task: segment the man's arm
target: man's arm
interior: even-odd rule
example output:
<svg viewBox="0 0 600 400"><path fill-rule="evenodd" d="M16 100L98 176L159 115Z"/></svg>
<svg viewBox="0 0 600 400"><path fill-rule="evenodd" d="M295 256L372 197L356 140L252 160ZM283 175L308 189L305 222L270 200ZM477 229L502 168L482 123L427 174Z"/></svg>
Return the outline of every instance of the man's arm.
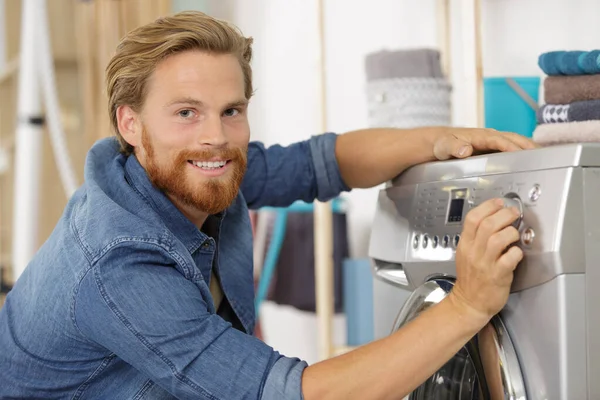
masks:
<svg viewBox="0 0 600 400"><path fill-rule="evenodd" d="M155 243L135 242L136 251L133 257L127 242L122 242L108 251L81 281L75 301L75 324L85 337L99 344L131 365L178 398L234 399L238 398L277 399L347 399L358 398L383 399L400 397L414 389L456 353L506 303L512 279L512 272L523 255L517 246L504 250L520 236L510 224L517 218L518 210L502 209L502 201L488 201L470 211L467 215L462 237L457 252L457 282L451 294L441 303L431 308L395 334L349 353L308 367L299 360L281 356L259 340L236 330L218 316L210 314L197 286L183 277L177 270L168 251Z"/></svg>
<svg viewBox="0 0 600 400"><path fill-rule="evenodd" d="M247 202L249 208L255 209L265 206L285 207L300 199L309 203L316 199L326 201L349 189L342 180L335 155L336 141L337 135L330 133L315 136L308 140L296 143L286 147L275 145L267 148L260 142L251 142L248 149L248 168L241 186L241 191Z"/></svg>
<svg viewBox="0 0 600 400"><path fill-rule="evenodd" d="M301 374L307 364L297 359L283 357L258 339L237 330L219 316L210 313L198 287L179 273L168 253L160 246L144 242L135 242L136 252L132 255L130 247L132 243L122 242L102 257L98 264L93 266L81 282L75 303L75 324L85 337L102 346L135 368L178 399L233 399L246 398L270 400L284 398L301 399Z"/></svg>
<svg viewBox="0 0 600 400"><path fill-rule="evenodd" d="M450 159L451 157L464 158L478 152L501 151L512 151L537 147L535 143L520 135L498 131L491 129L435 127L425 127L412 129L375 128L349 132L338 136L335 152L343 180L350 188L369 188L385 182L393 178L409 167L429 161Z"/></svg>
<svg viewBox="0 0 600 400"><path fill-rule="evenodd" d="M287 206L298 200L310 202L316 200L328 200L352 188L366 188L375 186L390 180L411 166L433 160L445 160L452 157L463 158L479 152L500 151L510 151L536 148L536 143L520 135L496 131L491 129L436 127L409 129L377 128L354 131L338 135L331 133L315 136L310 139L284 147L276 145L266 148L260 143L251 141L248 151L248 169L241 188L250 208L259 208L265 206Z"/></svg>
<svg viewBox="0 0 600 400"><path fill-rule="evenodd" d="M487 320L481 316L473 315L466 309L462 309L450 298L446 298L437 305L432 307L401 329L386 338L373 342L348 353L308 367L303 374L303 393L306 400L320 399L324 400L335 399L401 399L421 384L452 357L486 324Z"/></svg>
<svg viewBox="0 0 600 400"><path fill-rule="evenodd" d="M507 301L514 269L523 256L522 250L515 246L505 249L519 238L517 230L509 225L517 218L518 210L502 208L502 200L495 199L484 203L468 213L456 257L457 269L457 281L452 291L443 301L429 309L392 335L341 356L309 366L304 372L302 386L305 400L354 399L368 398L373 400L403 398L421 384L443 365L483 327L493 315L500 311Z"/></svg>

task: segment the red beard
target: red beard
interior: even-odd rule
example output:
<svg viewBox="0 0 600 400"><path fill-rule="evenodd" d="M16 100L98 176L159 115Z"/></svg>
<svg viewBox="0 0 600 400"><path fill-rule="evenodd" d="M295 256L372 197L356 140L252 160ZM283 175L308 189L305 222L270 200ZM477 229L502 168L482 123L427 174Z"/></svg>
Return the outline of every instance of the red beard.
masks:
<svg viewBox="0 0 600 400"><path fill-rule="evenodd" d="M239 188L245 173L247 164L247 148L234 148L208 149L200 151L192 151L184 150L179 153L170 165L161 167L157 164L153 145L144 130L142 137L142 145L146 153L146 171L152 183L159 189L186 205L191 206L200 211L210 214L215 214L224 210L229 207L238 194ZM212 178L207 177L203 182L191 182L188 160L208 160L214 157L223 160L230 160L228 164L229 171L223 176Z"/></svg>

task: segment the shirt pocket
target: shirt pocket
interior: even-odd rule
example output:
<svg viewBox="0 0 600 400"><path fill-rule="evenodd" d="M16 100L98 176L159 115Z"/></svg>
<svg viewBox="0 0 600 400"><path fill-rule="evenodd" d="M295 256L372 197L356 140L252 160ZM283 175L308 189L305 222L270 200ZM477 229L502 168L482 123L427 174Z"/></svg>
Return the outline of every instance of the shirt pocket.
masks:
<svg viewBox="0 0 600 400"><path fill-rule="evenodd" d="M136 394L132 398L132 400L176 400L176 398L171 395L159 386L152 381L148 379Z"/></svg>

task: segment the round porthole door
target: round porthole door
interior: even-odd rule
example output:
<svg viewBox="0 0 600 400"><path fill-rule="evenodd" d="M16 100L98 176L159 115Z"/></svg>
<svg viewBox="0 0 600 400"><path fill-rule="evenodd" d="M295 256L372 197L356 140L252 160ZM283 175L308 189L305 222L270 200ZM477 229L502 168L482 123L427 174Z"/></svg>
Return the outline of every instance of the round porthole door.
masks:
<svg viewBox="0 0 600 400"><path fill-rule="evenodd" d="M524 381L515 349L503 322L499 316L495 316L487 325L452 358L405 399L412 400L526 400L526 395ZM428 308L444 299L453 287L454 281L446 277L428 281L413 292L400 312L395 322L393 332L399 329Z"/></svg>

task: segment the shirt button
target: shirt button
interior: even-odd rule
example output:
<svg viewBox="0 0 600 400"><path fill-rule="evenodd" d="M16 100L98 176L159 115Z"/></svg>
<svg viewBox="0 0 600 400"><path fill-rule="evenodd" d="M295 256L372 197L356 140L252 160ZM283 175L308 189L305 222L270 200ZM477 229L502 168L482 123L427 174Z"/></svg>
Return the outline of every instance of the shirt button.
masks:
<svg viewBox="0 0 600 400"><path fill-rule="evenodd" d="M210 243L209 241L205 241L202 245L203 250L204 249L206 249L210 248Z"/></svg>

